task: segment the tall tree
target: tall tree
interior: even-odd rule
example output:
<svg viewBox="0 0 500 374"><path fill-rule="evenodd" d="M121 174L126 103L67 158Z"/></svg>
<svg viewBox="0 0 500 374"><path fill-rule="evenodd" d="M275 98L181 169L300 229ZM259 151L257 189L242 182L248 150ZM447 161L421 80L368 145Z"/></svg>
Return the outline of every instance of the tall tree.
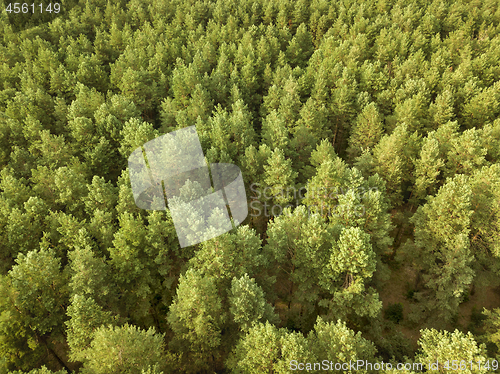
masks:
<svg viewBox="0 0 500 374"><path fill-rule="evenodd" d="M292 201L293 198L289 192L294 192L296 189L295 183L298 173L293 169L291 160L285 158L284 152L280 148L276 148L270 155L264 167L265 177L264 181L269 188L269 192L268 196L272 199L273 203L282 206Z"/></svg>
<svg viewBox="0 0 500 374"><path fill-rule="evenodd" d="M445 320L452 318L457 312L463 296L474 277L474 272L472 268L473 256L471 252L469 238L472 211L471 200L472 192L466 176L458 175L454 179L449 179L445 185L441 187L436 196L429 196L426 204L418 208L411 221L415 226L415 245L414 260L424 272L424 282L429 293L426 303L427 311L433 311L434 315Z"/></svg>
<svg viewBox="0 0 500 374"><path fill-rule="evenodd" d="M100 327L95 331L90 348L86 352L82 373L121 373L142 374L143 370L158 369L164 370L175 362L175 358L166 352L164 346L164 335L156 333L154 329L142 330L132 325L126 324L120 327L114 326L104 326Z"/></svg>
<svg viewBox="0 0 500 374"><path fill-rule="evenodd" d="M176 296L170 307L167 319L174 333L174 337L170 344L171 348L175 351L183 354L183 358L180 369L184 372L197 372L208 368L215 364L215 360L219 360L222 335L222 328L228 316L222 307L222 301L213 277L200 275L200 271L189 270L180 278Z"/></svg>
<svg viewBox="0 0 500 374"><path fill-rule="evenodd" d="M386 187L390 202L392 206L401 205L408 188L413 182L412 170L413 166L412 161L419 149L419 137L417 132L411 134L407 125L401 124L395 128L393 132L389 135L385 135L375 147L373 151L373 171L381 176L386 182Z"/></svg>
<svg viewBox="0 0 500 374"><path fill-rule="evenodd" d="M242 278L233 278L229 298L230 310L233 320L239 325L241 330L248 331L254 323L268 321L272 323L276 323L280 320L274 312L272 306L266 302L265 296L263 291L255 282L255 278L249 278L246 273Z"/></svg>
<svg viewBox="0 0 500 374"><path fill-rule="evenodd" d="M382 117L377 109L376 104L372 102L363 108L362 112L358 116L351 132L349 140L349 148L348 152L353 158L359 156L364 149L370 149L378 143L383 133L383 126Z"/></svg>
<svg viewBox="0 0 500 374"><path fill-rule="evenodd" d="M290 360L296 359L300 362L313 362L315 361L308 347L307 341L301 333L293 333L289 332L285 329L279 329L268 322L255 325L249 331L238 343L229 357L226 364L229 369L235 373L259 373L266 372L285 373L290 371Z"/></svg>
<svg viewBox="0 0 500 374"><path fill-rule="evenodd" d="M444 331L440 331L433 329L422 329L419 341L420 350L416 356L416 362L421 362L427 370L433 370L444 373L455 369L456 367L466 373L485 373L492 369L486 367L487 359L485 346L477 343L470 331L466 334L456 330L454 332ZM470 362L474 363L473 367L470 366Z"/></svg>

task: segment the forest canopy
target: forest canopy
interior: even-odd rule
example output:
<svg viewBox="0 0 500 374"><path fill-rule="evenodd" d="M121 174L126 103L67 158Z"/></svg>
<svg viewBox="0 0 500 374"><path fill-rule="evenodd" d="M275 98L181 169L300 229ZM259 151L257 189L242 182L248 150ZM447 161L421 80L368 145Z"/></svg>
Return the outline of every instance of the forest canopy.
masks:
<svg viewBox="0 0 500 374"><path fill-rule="evenodd" d="M500 345L500 3L496 0L216 0L84 0L59 2L63 11L32 18L8 11L4 0L0 20L0 374L227 373L289 373L297 363L350 362L423 363L426 370L438 359L440 372L453 371L452 362L467 362L466 372L475 373L497 370ZM181 249L170 210L144 210L135 205L127 159L133 151L154 138L195 125L207 163L231 163L241 168L249 210L248 218L228 233ZM195 183L186 183L180 193L190 198L205 192ZM194 225L196 212L187 211L186 222Z"/></svg>

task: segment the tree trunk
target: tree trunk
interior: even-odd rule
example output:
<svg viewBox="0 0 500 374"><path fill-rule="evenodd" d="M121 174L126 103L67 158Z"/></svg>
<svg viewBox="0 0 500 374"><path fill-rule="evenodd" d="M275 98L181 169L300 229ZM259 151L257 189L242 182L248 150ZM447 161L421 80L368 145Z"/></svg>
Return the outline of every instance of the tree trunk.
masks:
<svg viewBox="0 0 500 374"><path fill-rule="evenodd" d="M46 338L47 337L41 336L40 337L37 333L37 337L40 339L47 349L52 355L59 363L68 373L72 373L72 371L66 364L52 348Z"/></svg>

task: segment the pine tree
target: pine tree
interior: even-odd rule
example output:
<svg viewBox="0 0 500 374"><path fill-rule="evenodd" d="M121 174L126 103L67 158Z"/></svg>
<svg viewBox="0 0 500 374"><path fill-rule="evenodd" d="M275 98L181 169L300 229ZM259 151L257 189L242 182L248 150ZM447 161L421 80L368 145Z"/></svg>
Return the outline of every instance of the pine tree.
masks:
<svg viewBox="0 0 500 374"><path fill-rule="evenodd" d="M146 251L146 236L147 230L141 217L135 217L131 214L127 213L122 213L119 217L119 228L114 237L113 243L113 247L109 248L110 265L114 269L113 273L113 277L118 289L118 293L122 293L120 305L123 313L135 321L143 321L144 318L149 319L153 317L148 314L151 307L152 296L153 292L152 287L154 281L152 272L150 259Z"/></svg>
<svg viewBox="0 0 500 374"><path fill-rule="evenodd" d="M306 340L302 334L298 333L291 333L284 329L279 329L267 321L265 324L261 323L253 326L245 336L240 340L227 360L226 365L232 372L239 373L261 373L266 372L285 373L290 371L290 360L296 360L299 362L314 362L315 358L311 354Z"/></svg>
<svg viewBox="0 0 500 374"><path fill-rule="evenodd" d="M418 151L420 141L417 133L410 134L406 125L402 124L397 127L392 134L384 136L376 146L373 151L373 171L381 176L386 182L386 187L391 205L396 206L403 203L403 194L407 192L406 189L413 183L412 168L412 160Z"/></svg>
<svg viewBox="0 0 500 374"><path fill-rule="evenodd" d="M284 121L285 127L289 129L293 128L298 118L300 110L302 105L300 99L299 85L298 84L293 76L290 76L284 83L283 89L281 95L280 101L278 109L278 114Z"/></svg>
<svg viewBox="0 0 500 374"><path fill-rule="evenodd" d="M485 317L484 325L485 333L488 342L495 344L497 348L499 348L500 342L500 338L499 334L500 328L500 311L498 308L490 310L483 308L483 314Z"/></svg>
<svg viewBox="0 0 500 374"><path fill-rule="evenodd" d="M286 159L284 153L280 148L276 148L270 155L264 167L265 177L264 181L269 188L269 195L274 203L283 206L293 200L293 198L288 191L295 191L295 181L298 174L292 167L292 163L290 159Z"/></svg>
<svg viewBox="0 0 500 374"><path fill-rule="evenodd" d="M0 361L0 368L7 372L8 367L10 370L16 369L29 370L40 361L47 350L37 338L35 333L26 323L25 317L15 310L14 305L16 297L16 291L12 286L10 279L6 276L2 275L0 279L0 352L3 361Z"/></svg>
<svg viewBox="0 0 500 374"><path fill-rule="evenodd" d="M310 344L311 350L315 357L322 357L327 356L329 361L336 362L344 362L360 360L365 360L369 362L375 362L376 349L372 342L362 337L360 332L356 333L347 327L345 323L339 320L335 322L325 322L319 316L312 332L308 335L307 339ZM359 369L356 371L366 372L366 369Z"/></svg>
<svg viewBox="0 0 500 374"><path fill-rule="evenodd" d="M54 256L54 252L44 243L39 250L31 251L25 255L21 253L17 256L16 263L9 272L7 276L1 278L0 313L0 346L1 352L7 360L7 364L13 365L17 368L29 370L41 357L44 351L49 351L62 367L67 367L61 356L56 351L53 340L62 337L63 331L63 323L66 318L64 307L68 301L68 294L66 274L61 271L60 259Z"/></svg>
<svg viewBox="0 0 500 374"><path fill-rule="evenodd" d="M464 361L467 363L472 362L476 363L481 362L481 367L475 365L472 369L468 365L462 366L462 370L466 373L485 373L489 370L485 366L487 359L485 346L477 343L473 335L469 332L465 334L457 330L453 332L445 331L440 331L433 329L422 329L419 341L420 350L416 357L416 362L421 362L427 370L432 370L447 371L461 365Z"/></svg>
<svg viewBox="0 0 500 374"><path fill-rule="evenodd" d="M453 120L455 116L453 103L453 95L449 90L445 90L437 95L437 96L433 103L430 104L429 109L429 115L432 117L433 127L434 130L448 122Z"/></svg>
<svg viewBox="0 0 500 374"><path fill-rule="evenodd" d="M426 304L429 311L434 311L436 317L447 321L458 311L458 307L467 288L472 282L474 278L474 272L472 268L473 256L471 252L469 238L472 211L471 200L472 192L465 176L459 175L442 186L436 196L429 196L426 204L418 208L411 221L415 226L415 243L417 251L414 258L425 273L424 280L429 293Z"/></svg>
<svg viewBox="0 0 500 374"><path fill-rule="evenodd" d="M126 324L120 327L108 325L97 328L94 334L91 344L86 353L82 370L83 373L119 373L126 372L136 374L141 374L143 371L156 366L157 369L161 368L165 368L169 363L171 366L175 359L171 356L165 353L163 338L163 334L157 334L154 329L143 330L132 325Z"/></svg>
<svg viewBox="0 0 500 374"><path fill-rule="evenodd" d="M41 336L61 328L63 320L65 319L64 310L61 306L67 302L68 294L68 290L66 286L66 276L61 270L60 259L54 256L54 252L47 248L42 247L37 251L31 251L26 254L19 254L16 260L16 264L9 272L9 276L13 288L16 292L16 297L14 304L18 312L22 315L25 322L33 331Z"/></svg>
<svg viewBox="0 0 500 374"><path fill-rule="evenodd" d="M232 278L242 278L246 272L253 277L261 272L266 264L266 257L261 253L261 241L256 232L246 225L241 225L233 232L226 233L210 240L203 242L195 257L190 260L190 268L200 271L203 275L215 280L217 285L223 285L223 289L230 289Z"/></svg>
<svg viewBox="0 0 500 374"><path fill-rule="evenodd" d="M447 165L447 169L448 175L463 174L472 174L474 170L480 169L482 166L487 164L485 157L487 150L483 148L483 146L479 131L472 129L463 132L456 138L451 141L451 148L448 152L447 156L448 160Z"/></svg>
<svg viewBox="0 0 500 374"><path fill-rule="evenodd" d="M290 132L285 122L284 117L279 114L275 109L264 119L262 126L262 133L263 143L268 146L271 150L280 149L285 150L289 149L289 136Z"/></svg>
<svg viewBox="0 0 500 374"><path fill-rule="evenodd" d="M378 143L383 133L383 125L381 116L374 102L372 102L363 108L363 111L359 114L357 118L349 139L349 150L348 152L353 158L359 156L364 149L371 149Z"/></svg>
<svg viewBox="0 0 500 374"><path fill-rule="evenodd" d="M241 330L248 331L254 323L268 321L276 324L279 320L278 315L275 314L271 305L266 302L263 290L255 283L255 279L249 277L246 273L242 278L233 278L229 298L230 310L233 320L239 325Z"/></svg>
<svg viewBox="0 0 500 374"><path fill-rule="evenodd" d="M98 240L99 244L105 248L109 248L112 244L113 236L116 231L116 212L115 208L117 201L118 189L109 182L106 182L103 177L94 176L91 183L87 185L88 193L84 201L86 214L90 217L89 228L90 233Z"/></svg>
<svg viewBox="0 0 500 374"><path fill-rule="evenodd" d="M492 162L497 162L500 158L500 148L499 144L500 134L500 120L496 120L491 124L486 124L482 129L481 135L483 147L487 150L486 159Z"/></svg>
<svg viewBox="0 0 500 374"><path fill-rule="evenodd" d="M264 183L264 166L266 163L272 152L272 151L266 144L262 144L257 148L253 145L248 146L245 150L245 154L240 158L241 162L242 170L243 177L246 183L253 184L257 187Z"/></svg>
<svg viewBox="0 0 500 374"><path fill-rule="evenodd" d="M380 311L382 304L375 290L367 285L372 277L377 265L376 257L371 247L370 236L358 228L345 228L341 233L336 244L333 248L328 266L330 271L324 282L332 297L321 300L319 304L328 309L327 318L332 319L341 316L345 318L351 313L364 316L376 317Z"/></svg>
<svg viewBox="0 0 500 374"><path fill-rule="evenodd" d="M99 305L111 308L116 301L116 297L117 290L112 278L112 270L105 257L97 256L94 252L91 239L84 227L75 234L75 241L72 245L73 249L67 253L70 263L70 269L71 278L68 284L72 295L91 298Z"/></svg>
<svg viewBox="0 0 500 374"><path fill-rule="evenodd" d="M85 361L89 354L89 349L97 329L102 326L110 326L114 321L110 312L104 312L102 307L97 304L93 298L76 294L71 299L71 304L68 306L67 313L69 320L65 322L66 325L67 339L70 350L69 356L72 361Z"/></svg>
<svg viewBox="0 0 500 374"><path fill-rule="evenodd" d="M199 271L189 270L180 277L176 296L170 307L167 319L174 333L174 337L170 344L171 348L175 351L184 353L184 359L181 367L183 372L196 372L208 368L220 356L220 350L222 329L228 316L222 308L222 302L213 277L201 275Z"/></svg>
<svg viewBox="0 0 500 374"><path fill-rule="evenodd" d="M440 157L440 150L438 141L432 137L426 137L423 141L423 143L419 159L415 160L415 177L416 177L414 190L413 191L416 199L422 199L429 195L435 195L437 187L442 178L445 161Z"/></svg>
<svg viewBox="0 0 500 374"><path fill-rule="evenodd" d="M289 207L271 222L267 230L268 242L263 251L270 260L272 268L277 269L275 274L279 283L283 285L278 296L288 304L289 318L295 320L296 325L306 331L314 322L314 312L317 312L317 304L320 296L324 291L323 287L327 284L329 279L325 279L329 273L323 269L332 252L331 240L332 236L325 223L319 216L315 215L310 217L305 207L301 206L291 211ZM294 315L291 306L300 305L300 316Z"/></svg>

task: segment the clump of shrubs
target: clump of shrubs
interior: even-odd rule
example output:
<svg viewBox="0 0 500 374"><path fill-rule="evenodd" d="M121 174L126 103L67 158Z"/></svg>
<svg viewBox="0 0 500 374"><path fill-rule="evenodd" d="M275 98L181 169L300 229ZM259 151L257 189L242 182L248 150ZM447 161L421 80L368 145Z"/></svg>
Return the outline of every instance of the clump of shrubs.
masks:
<svg viewBox="0 0 500 374"><path fill-rule="evenodd" d="M397 324L399 324L399 322L403 320L403 307L402 303L393 303L395 304L390 304L386 309L384 313L384 317L389 320Z"/></svg>

